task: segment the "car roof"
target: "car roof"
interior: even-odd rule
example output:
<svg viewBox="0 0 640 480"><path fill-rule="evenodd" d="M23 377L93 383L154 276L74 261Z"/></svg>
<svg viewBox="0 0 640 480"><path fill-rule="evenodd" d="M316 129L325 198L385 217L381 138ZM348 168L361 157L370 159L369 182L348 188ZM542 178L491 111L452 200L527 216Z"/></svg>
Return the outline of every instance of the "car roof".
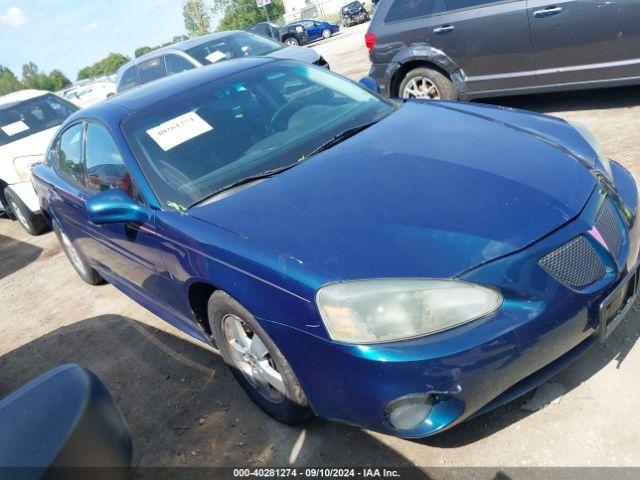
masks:
<svg viewBox="0 0 640 480"><path fill-rule="evenodd" d="M14 92L0 97L0 110L9 108L13 106L18 103L51 93L51 92L39 90L29 89Z"/></svg>
<svg viewBox="0 0 640 480"><path fill-rule="evenodd" d="M117 122L123 118L156 103L172 97L183 92L196 88L201 85L265 64L281 61L281 60L268 57L248 57L246 58L233 59L199 68L186 71L179 74L163 78L143 85L134 89L128 90L94 106L81 110L70 117L65 123L70 123L80 118L94 117L104 119L109 118Z"/></svg>
<svg viewBox="0 0 640 480"><path fill-rule="evenodd" d="M119 72L120 73L132 66L167 53L179 51L185 51L197 46L213 40L221 39L239 33L247 33L239 30L229 30L231 31L218 32L193 38L166 46L152 51L146 54L132 60L120 67Z"/></svg>

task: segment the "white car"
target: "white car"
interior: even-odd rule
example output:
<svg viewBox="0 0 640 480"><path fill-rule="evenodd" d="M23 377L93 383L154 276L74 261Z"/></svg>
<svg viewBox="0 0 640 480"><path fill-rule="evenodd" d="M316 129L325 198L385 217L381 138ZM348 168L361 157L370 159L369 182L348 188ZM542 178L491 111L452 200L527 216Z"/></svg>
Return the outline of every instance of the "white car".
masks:
<svg viewBox="0 0 640 480"><path fill-rule="evenodd" d="M97 81L83 85L68 92L64 97L81 107L85 108L116 94L116 84L112 81Z"/></svg>
<svg viewBox="0 0 640 480"><path fill-rule="evenodd" d="M41 210L37 196L31 182L31 165L41 162L48 146L59 126L69 115L78 110L77 106L49 92L34 90L23 90L0 97L0 211L6 212L11 219L18 220L28 233L36 236L48 229L48 222Z"/></svg>

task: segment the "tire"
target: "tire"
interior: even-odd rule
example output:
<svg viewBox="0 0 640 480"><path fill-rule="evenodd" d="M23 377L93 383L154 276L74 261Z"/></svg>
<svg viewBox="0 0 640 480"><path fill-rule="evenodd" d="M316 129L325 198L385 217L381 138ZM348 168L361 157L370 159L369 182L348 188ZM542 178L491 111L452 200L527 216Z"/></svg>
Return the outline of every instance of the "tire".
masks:
<svg viewBox="0 0 640 480"><path fill-rule="evenodd" d="M331 37L331 30L329 29L323 29L321 33L323 39L327 39Z"/></svg>
<svg viewBox="0 0 640 480"><path fill-rule="evenodd" d="M22 227L31 235L36 236L41 234L48 230L49 226L43 214L32 212L23 202L18 195L8 188L3 191L9 206L9 208Z"/></svg>
<svg viewBox="0 0 640 480"><path fill-rule="evenodd" d="M453 100L457 99L457 93L453 84L450 79L437 70L424 67L420 67L412 70L407 73L401 83L398 92L398 97L405 98L418 98L428 100ZM409 90L416 90L417 87L418 95L412 96L408 94Z"/></svg>
<svg viewBox="0 0 640 480"><path fill-rule="evenodd" d="M296 37L291 36L286 38L285 39L283 43L287 46L299 46L300 44Z"/></svg>
<svg viewBox="0 0 640 480"><path fill-rule="evenodd" d="M104 280L96 270L89 265L84 255L74 246L72 242L61 229L55 221L53 221L53 229L70 263L81 278L87 283L93 285L98 285L104 283Z"/></svg>
<svg viewBox="0 0 640 480"><path fill-rule="evenodd" d="M260 408L276 420L286 424L296 424L308 420L312 415L307 399L288 362L266 332L249 312L235 300L223 291L215 291L208 301L208 321L216 343L221 352L223 358L234 376L250 397ZM245 338L250 335L250 347L246 349L246 357L253 355L253 360L239 360L239 350L243 350L243 342L234 338L234 327L241 325ZM279 374L281 383L273 382L279 384L280 391L265 381L268 377L261 374L244 372L262 372L265 367L271 372L270 376L274 379L274 373ZM261 343L256 342L256 334ZM258 365L265 364L264 368ZM237 336L243 338L241 334Z"/></svg>

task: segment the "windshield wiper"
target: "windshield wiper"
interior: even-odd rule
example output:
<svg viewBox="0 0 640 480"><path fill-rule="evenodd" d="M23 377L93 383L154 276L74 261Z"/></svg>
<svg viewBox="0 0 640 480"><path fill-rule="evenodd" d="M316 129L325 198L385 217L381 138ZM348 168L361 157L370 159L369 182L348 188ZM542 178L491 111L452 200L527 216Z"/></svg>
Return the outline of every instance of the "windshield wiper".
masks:
<svg viewBox="0 0 640 480"><path fill-rule="evenodd" d="M378 120L376 120L344 130L333 137L326 142L315 149L305 156L306 159L311 156L326 150L338 144L362 131L368 128L378 122Z"/></svg>
<svg viewBox="0 0 640 480"><path fill-rule="evenodd" d="M202 199L189 206L188 208L194 207L206 202L217 195L221 193L258 180L268 178L284 171L292 168L304 160L304 157L294 163L280 167L255 174L241 179L216 190Z"/></svg>

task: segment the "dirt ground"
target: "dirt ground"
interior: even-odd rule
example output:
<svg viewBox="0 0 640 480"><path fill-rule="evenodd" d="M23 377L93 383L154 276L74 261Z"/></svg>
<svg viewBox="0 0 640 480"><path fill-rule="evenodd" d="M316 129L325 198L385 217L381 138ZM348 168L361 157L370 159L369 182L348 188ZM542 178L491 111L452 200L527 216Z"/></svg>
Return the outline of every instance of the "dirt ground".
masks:
<svg viewBox="0 0 640 480"><path fill-rule="evenodd" d="M250 402L216 353L160 320L108 285L93 288L83 283L68 263L52 233L30 238L17 224L0 217L0 398L34 377L62 363L75 362L94 371L109 387L128 422L134 438L134 464L148 466L283 466L296 465L470 467L640 466L640 423L637 419L640 400L640 348L636 345L640 332L640 311L637 305L605 346L593 348L556 378L535 399L529 396L437 436L419 441L408 441L316 419L303 426L292 428L275 423ZM610 156L624 164L640 179L640 87L492 100L500 104L536 110L583 122L592 130ZM363 41L365 26L355 27L315 47L330 61L333 70L357 78L367 73L368 61ZM534 402L544 407L532 412L521 408Z"/></svg>

